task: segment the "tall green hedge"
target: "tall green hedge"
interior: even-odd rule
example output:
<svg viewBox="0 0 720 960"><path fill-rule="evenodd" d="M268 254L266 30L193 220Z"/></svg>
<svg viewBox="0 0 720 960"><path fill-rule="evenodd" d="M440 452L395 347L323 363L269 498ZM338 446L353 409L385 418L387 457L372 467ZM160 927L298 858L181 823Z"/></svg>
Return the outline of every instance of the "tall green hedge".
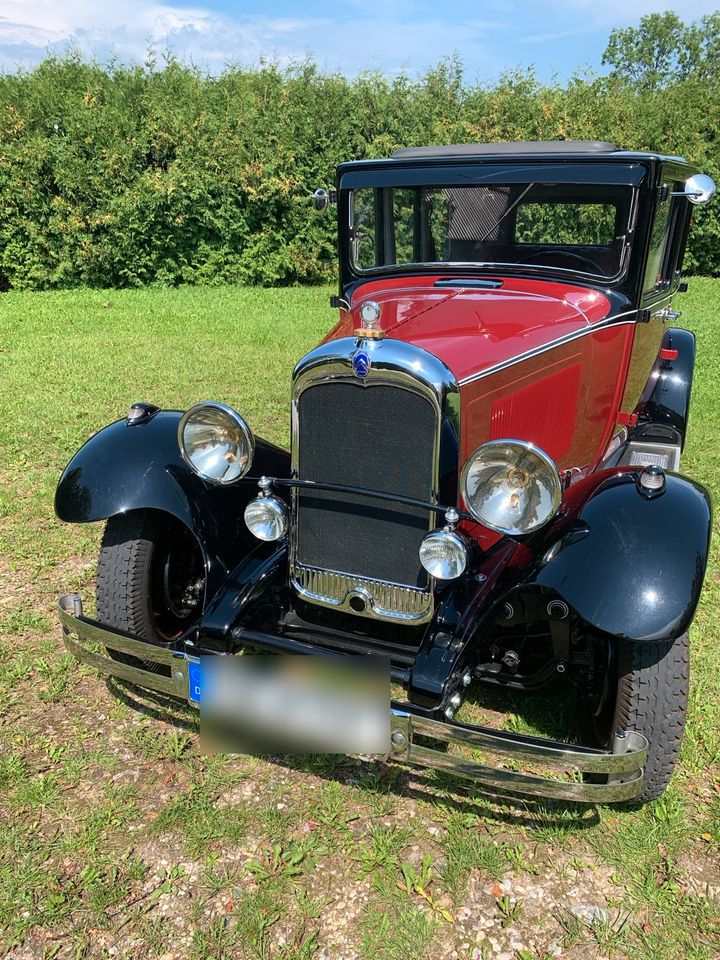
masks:
<svg viewBox="0 0 720 960"><path fill-rule="evenodd" d="M491 88L464 82L459 64L445 61L419 80L365 74L355 79L320 72L310 63L286 71L270 65L255 69L230 68L216 78L171 60L164 68L91 65L72 55L48 59L32 71L0 76L0 285L38 289L83 286L121 287L148 284L212 283L287 284L320 282L336 276L333 218L314 215L307 199L313 188L333 182L335 164L344 159L386 156L398 145L524 139L582 138L607 139L627 147L685 154L720 181L718 139L720 100L715 81L685 79L659 91L635 89L618 78L575 77L566 85L542 85L529 73L509 74ZM720 204L698 211L687 262L689 269L706 274L720 273Z"/></svg>

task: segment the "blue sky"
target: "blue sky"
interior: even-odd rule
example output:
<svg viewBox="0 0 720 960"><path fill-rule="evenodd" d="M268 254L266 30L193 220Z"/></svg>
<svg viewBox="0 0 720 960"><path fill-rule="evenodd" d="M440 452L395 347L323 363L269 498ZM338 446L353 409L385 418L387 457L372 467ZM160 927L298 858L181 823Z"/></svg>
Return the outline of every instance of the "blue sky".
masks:
<svg viewBox="0 0 720 960"><path fill-rule="evenodd" d="M263 3L256 0L172 0L158 3L129 0L0 0L0 66L7 70L36 63L49 50L63 50L68 44L102 60L114 55L123 60L142 61L149 42L218 73L228 61L253 65L262 57L288 63L312 55L321 67L353 75L368 67L392 75L403 71L416 75L443 57L456 54L463 60L468 80L493 81L504 69L533 66L543 81L555 76L562 80L586 65L597 70L611 28L635 24L644 13L676 8L690 21L720 6L720 0L683 0L683 4L648 0L489 0L452 0L451 4L432 0L312 0Z"/></svg>

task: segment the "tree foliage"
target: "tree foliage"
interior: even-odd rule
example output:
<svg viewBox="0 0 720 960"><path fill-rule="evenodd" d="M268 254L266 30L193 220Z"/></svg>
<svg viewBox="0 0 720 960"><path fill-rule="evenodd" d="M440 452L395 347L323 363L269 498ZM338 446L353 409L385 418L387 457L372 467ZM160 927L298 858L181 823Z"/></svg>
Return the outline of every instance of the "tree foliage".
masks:
<svg viewBox="0 0 720 960"><path fill-rule="evenodd" d="M619 28L611 31L608 44L602 59L603 64L612 67L612 77L625 81L640 90L657 90L693 78L709 79L715 76L720 68L718 57L720 53L720 12L704 16L698 23L685 24L675 12L668 11L644 16L637 27Z"/></svg>
<svg viewBox="0 0 720 960"><path fill-rule="evenodd" d="M645 17L638 28L612 33L605 62L612 67L609 77L575 76L566 84L540 84L532 72L512 72L490 87L465 82L460 63L446 60L419 79L364 74L354 79L321 72L309 61L284 70L272 63L253 69L231 67L216 77L170 59L159 69L150 61L143 66L86 64L78 55L47 59L33 70L0 76L0 285L30 288L238 283L265 284L316 283L334 278L337 266L333 217L314 215L307 198L315 187L333 183L335 165L344 159L387 156L398 145L526 139L604 139L626 147L683 154L718 179L720 160L717 149L720 13L685 27L672 13ZM691 269L709 274L719 273L720 214L711 207L698 212L686 262Z"/></svg>

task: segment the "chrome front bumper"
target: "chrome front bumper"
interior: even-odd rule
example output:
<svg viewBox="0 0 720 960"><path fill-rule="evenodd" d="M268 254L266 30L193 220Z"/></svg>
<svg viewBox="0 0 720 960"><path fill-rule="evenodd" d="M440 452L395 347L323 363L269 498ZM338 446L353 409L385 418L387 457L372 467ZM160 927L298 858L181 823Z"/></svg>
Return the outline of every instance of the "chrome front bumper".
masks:
<svg viewBox="0 0 720 960"><path fill-rule="evenodd" d="M392 703L390 757L403 762L450 772L502 792L508 792L573 801L601 803L631 800L640 792L649 745L645 737L634 731L616 737L613 752L588 748L476 726L435 720L413 713L411 705ZM59 615L65 646L76 658L106 674L192 703L190 687L190 659L184 654L151 644L83 616L81 598L74 593L60 598ZM128 654L167 669L161 674L112 659L106 650ZM474 756L465 756L418 744L415 739L419 736L473 751ZM486 765L486 755L497 758L504 766ZM583 774L590 774L607 782L585 782Z"/></svg>

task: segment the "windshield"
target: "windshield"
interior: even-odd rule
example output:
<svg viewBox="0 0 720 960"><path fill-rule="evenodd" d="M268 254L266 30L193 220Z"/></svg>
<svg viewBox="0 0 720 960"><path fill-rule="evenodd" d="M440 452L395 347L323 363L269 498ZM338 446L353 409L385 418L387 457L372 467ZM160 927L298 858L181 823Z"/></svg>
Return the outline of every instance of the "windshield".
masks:
<svg viewBox="0 0 720 960"><path fill-rule="evenodd" d="M628 186L524 183L498 184L486 185L437 185L356 188L351 195L351 260L357 272L369 272L407 265L510 265L533 269L543 267L614 279L622 272L633 190Z"/></svg>

